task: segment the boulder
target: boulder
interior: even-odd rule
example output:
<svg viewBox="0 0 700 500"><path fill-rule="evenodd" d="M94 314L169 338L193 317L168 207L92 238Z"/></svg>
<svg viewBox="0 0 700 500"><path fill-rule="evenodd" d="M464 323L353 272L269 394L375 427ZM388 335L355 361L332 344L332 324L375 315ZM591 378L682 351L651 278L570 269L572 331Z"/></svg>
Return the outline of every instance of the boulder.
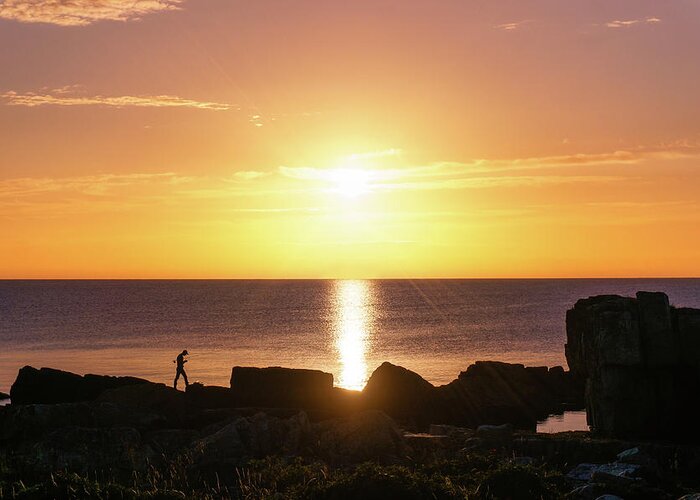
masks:
<svg viewBox="0 0 700 500"><path fill-rule="evenodd" d="M417 374L405 368L384 362L372 373L362 393L363 401L366 408L380 410L395 418L405 421L410 420L416 422L419 426L428 425L434 421L432 413L437 396L434 386Z"/></svg>
<svg viewBox="0 0 700 500"><path fill-rule="evenodd" d="M236 421L226 425L214 433L203 438L197 441L193 444L195 463L200 467L204 467L223 464L242 464L246 455L246 451L238 430Z"/></svg>
<svg viewBox="0 0 700 500"><path fill-rule="evenodd" d="M10 395L6 394L7 393L0 392L0 401L2 401L10 399Z"/></svg>
<svg viewBox="0 0 700 500"><path fill-rule="evenodd" d="M235 423L241 440L245 447L247 456L255 458L262 458L266 456L278 454L287 455L296 455L309 438L311 427L306 413L300 412L296 415L287 419L271 417L264 413L260 412L251 417L238 419Z"/></svg>
<svg viewBox="0 0 700 500"><path fill-rule="evenodd" d="M48 434L58 429L73 426L91 427L95 425L95 418L88 403L45 404L26 405L11 405L4 408L0 415L0 443L15 442L29 442L41 439Z"/></svg>
<svg viewBox="0 0 700 500"><path fill-rule="evenodd" d="M143 436L143 440L153 451L156 456L166 459L174 457L179 453L191 447L193 443L201 437L199 431L188 429L160 429L148 433Z"/></svg>
<svg viewBox="0 0 700 500"><path fill-rule="evenodd" d="M583 386L581 380L573 377L561 367L526 367L521 364L478 361L459 375L458 379L444 386L435 387L414 372L385 362L373 372L362 394L365 408L381 410L409 427L425 429L431 424L443 424L472 427L484 424L502 424L509 423L521 428L534 429L537 421L564 408L581 408L583 404Z"/></svg>
<svg viewBox="0 0 700 500"><path fill-rule="evenodd" d="M156 422L159 418L165 425L172 427L188 427L197 421L198 412L187 400L186 394L163 384L145 383L147 384L130 385L108 390L102 393L97 399L97 403L109 403L120 408L124 408L144 414L156 415Z"/></svg>
<svg viewBox="0 0 700 500"><path fill-rule="evenodd" d="M573 469L567 473L567 477L574 480L587 482L591 481L596 473L602 473L615 476L630 478L638 477L641 469L640 465L620 463L599 464L583 463L578 465Z"/></svg>
<svg viewBox="0 0 700 500"><path fill-rule="evenodd" d="M76 427L66 427L55 430L39 441L33 442L26 442L13 450L13 457L18 464L33 471L47 473L59 470L65 470L82 474L101 472L115 476L128 477L135 471L146 471L150 457L150 449L142 445L139 432L130 428L119 428L103 429Z"/></svg>
<svg viewBox="0 0 700 500"><path fill-rule="evenodd" d="M326 406L333 395L333 375L317 370L295 369L276 367L261 368L236 366L232 369L231 380L231 389L238 406L313 408Z"/></svg>
<svg viewBox="0 0 700 500"><path fill-rule="evenodd" d="M216 386L205 386L200 383L193 383L188 386L185 391L188 401L194 406L205 409L209 409L232 408L236 406L236 402L233 391L229 388Z"/></svg>
<svg viewBox="0 0 700 500"><path fill-rule="evenodd" d="M513 364L490 361L478 361L459 375L458 379L437 389L443 400L441 408L444 413L443 422L474 427L483 424L502 424L509 423L521 428L534 429L537 421L562 409L564 404L575 408L578 402L582 403L583 392L581 383L559 368L527 367L521 364Z"/></svg>
<svg viewBox="0 0 700 500"><path fill-rule="evenodd" d="M476 437L481 439L488 443L499 444L506 444L512 441L513 437L513 427L509 424L505 424L501 425L480 425L476 431Z"/></svg>
<svg viewBox="0 0 700 500"><path fill-rule="evenodd" d="M588 422L594 431L610 437L637 438L663 438L700 440L700 432L691 416L698 413L697 395L700 387L700 311L670 307L666 294L655 292L638 292L635 298L606 295L579 300L567 314L567 333L566 356L572 373L585 381L585 403Z"/></svg>
<svg viewBox="0 0 700 500"><path fill-rule="evenodd" d="M358 463L366 461L389 462L394 462L405 456L408 451L401 432L392 419L382 412L374 410L368 410L342 418L322 422L314 426L315 441L314 445L316 454L332 463Z"/></svg>
<svg viewBox="0 0 700 500"><path fill-rule="evenodd" d="M272 455L297 455L310 439L311 428L306 413L301 412L285 420L259 412L251 417L240 417L220 427L214 432L194 442L191 447L190 455L194 461L194 466L208 477L219 477L227 481L231 480L236 467L243 465L251 458L262 458Z"/></svg>
<svg viewBox="0 0 700 500"><path fill-rule="evenodd" d="M19 370L17 378L11 388L10 394L13 404L42 404L65 403L94 400L106 390L118 387L148 383L148 381L132 377L119 377L92 375L81 376L73 373L47 368L36 369L30 366L25 366Z"/></svg>

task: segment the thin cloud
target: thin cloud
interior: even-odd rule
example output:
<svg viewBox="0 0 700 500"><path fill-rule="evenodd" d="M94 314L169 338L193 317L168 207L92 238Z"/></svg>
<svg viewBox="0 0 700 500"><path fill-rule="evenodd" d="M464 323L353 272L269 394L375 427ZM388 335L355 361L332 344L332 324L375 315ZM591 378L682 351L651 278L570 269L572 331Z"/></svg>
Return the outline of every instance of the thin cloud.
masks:
<svg viewBox="0 0 700 500"><path fill-rule="evenodd" d="M0 181L0 198L18 198L38 196L55 193L77 193L91 195L105 195L117 189L156 183L176 186L191 181L192 177L178 175L170 172L157 173L106 174L60 178L22 178L8 179Z"/></svg>
<svg viewBox="0 0 700 500"><path fill-rule="evenodd" d="M494 28L505 31L513 31L518 29L522 26L531 22L531 20L524 20L522 21L512 22L495 25Z"/></svg>
<svg viewBox="0 0 700 500"><path fill-rule="evenodd" d="M436 162L426 165L418 165L395 168L356 169L368 191L399 190L477 189L484 188L526 186L538 186L579 182L610 183L632 178L624 175L603 175L594 171L582 173L581 167L594 167L635 165L650 161L666 161L700 157L700 151L696 148L617 151L606 153L565 155L499 160L478 159L466 162ZM341 169L310 167L293 167L281 166L277 172L290 180L313 181L331 187L350 175L350 169Z"/></svg>
<svg viewBox="0 0 700 500"><path fill-rule="evenodd" d="M269 172L255 171L239 171L232 175L237 180L241 180L248 181L258 179L265 176L269 175Z"/></svg>
<svg viewBox="0 0 700 500"><path fill-rule="evenodd" d="M616 20L605 23L607 27L615 29L620 28L625 28L641 24L653 24L660 23L662 19L655 17L649 17L642 19L620 20Z"/></svg>
<svg viewBox="0 0 700 500"><path fill-rule="evenodd" d="M43 23L64 26L85 26L100 21L139 21L145 16L158 12L178 10L184 0L4 0L0 5L0 18L25 23Z"/></svg>
<svg viewBox="0 0 700 500"><path fill-rule="evenodd" d="M310 212L309 208L288 207L284 202L276 206L250 206L256 198L286 200L298 195L302 196L330 192L348 179L349 169L305 167L280 167L269 171L252 170L233 172L227 176L188 176L171 172L154 173L106 174L60 178L20 178L0 180L0 205L16 215L31 212L40 216L88 210L124 210L136 206L171 204L190 204L194 207L201 206L200 200L238 200L245 205L230 207L242 212L261 213L305 211ZM502 160L475 160L468 162L437 162L429 164L387 168L358 168L368 192L467 190L505 188L540 188L559 185L645 181L647 175L634 169L616 169L614 173L603 167L610 166L630 167L647 162L700 158L700 147L691 142L681 142L682 146L652 150L620 151L610 153L569 155Z"/></svg>
<svg viewBox="0 0 700 500"><path fill-rule="evenodd" d="M205 101L199 101L170 95L142 96L104 96L100 95L88 96L71 94L69 87L63 87L42 93L27 92L21 93L14 91L8 91L0 94L0 98L6 105L31 107L48 106L97 106L121 108L128 107L189 108L216 111L226 111L235 107L230 104Z"/></svg>

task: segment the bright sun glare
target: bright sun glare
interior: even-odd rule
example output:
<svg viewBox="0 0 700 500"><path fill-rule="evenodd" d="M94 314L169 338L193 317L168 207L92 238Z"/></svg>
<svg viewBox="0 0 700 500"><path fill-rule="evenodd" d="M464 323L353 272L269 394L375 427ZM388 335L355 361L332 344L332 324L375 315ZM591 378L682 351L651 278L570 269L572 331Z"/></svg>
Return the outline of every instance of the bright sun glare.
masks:
<svg viewBox="0 0 700 500"><path fill-rule="evenodd" d="M368 171L357 168L339 168L329 171L329 180L333 185L332 191L338 193L347 198L355 198L370 191L370 179L371 175Z"/></svg>

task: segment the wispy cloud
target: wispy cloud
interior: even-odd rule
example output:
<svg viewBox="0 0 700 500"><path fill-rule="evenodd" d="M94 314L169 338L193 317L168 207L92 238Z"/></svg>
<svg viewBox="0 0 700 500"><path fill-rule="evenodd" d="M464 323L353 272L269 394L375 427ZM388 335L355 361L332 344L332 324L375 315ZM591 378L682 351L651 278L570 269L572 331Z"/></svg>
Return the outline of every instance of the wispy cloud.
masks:
<svg viewBox="0 0 700 500"><path fill-rule="evenodd" d="M505 31L513 31L518 29L524 25L533 22L530 20L521 20L523 21L511 22L495 25L494 28Z"/></svg>
<svg viewBox="0 0 700 500"><path fill-rule="evenodd" d="M258 179L270 175L270 172L254 171L239 171L235 173L234 172L233 177L237 180L246 180L248 181Z"/></svg>
<svg viewBox="0 0 700 500"><path fill-rule="evenodd" d="M700 157L700 148L680 147L652 149L624 150L605 153L591 153L495 160L479 159L463 162L435 162L425 165L404 166L399 168L346 168L294 167L282 166L277 169L281 176L294 180L311 181L333 187L347 179L351 182L360 182L369 191L392 190L417 190L470 189L523 186L538 186L574 183L609 183L631 178L632 173L612 175L591 169L597 167L635 165L650 161L665 161ZM353 175L362 176L358 180Z"/></svg>
<svg viewBox="0 0 700 500"><path fill-rule="evenodd" d="M217 111L223 111L234 109L233 105L225 103L193 100L171 95L112 96L94 95L95 96L78 95L70 90L70 86L61 88L49 90L41 93L8 91L0 94L0 98L5 105L30 107L49 106L99 106L120 108L129 107L156 107L160 108L167 107L190 108Z"/></svg>
<svg viewBox="0 0 700 500"><path fill-rule="evenodd" d="M366 193L516 188L535 189L576 184L607 184L625 182L649 183L648 171L628 168L645 163L674 161L680 159L700 159L700 146L689 141L673 147L645 150L493 160L480 159L466 162L442 162L386 168L379 165L362 168L281 167L269 171L243 170L220 176L184 175L171 172L153 173L105 174L59 178L24 178L0 180L0 208L17 216L24 214L45 218L84 211L121 211L143 206L182 205L196 210L208 205L202 201L223 201L212 205L224 210L253 214L313 212L317 210L295 205L292 201L318 199L308 196L334 192L347 181L350 187L358 183ZM356 155L367 159L392 155L387 152Z"/></svg>
<svg viewBox="0 0 700 500"><path fill-rule="evenodd" d="M135 21L140 20L147 15L158 12L176 10L180 8L184 0L4 0L0 5L0 18L27 23L45 23L63 26L84 26L99 21Z"/></svg>
<svg viewBox="0 0 700 500"><path fill-rule="evenodd" d="M648 17L640 19L620 20L614 20L606 23L607 28L624 28L642 24L653 24L660 23L662 19L655 17Z"/></svg>
<svg viewBox="0 0 700 500"><path fill-rule="evenodd" d="M22 178L8 179L0 181L0 199L7 198L18 198L38 196L54 193L68 193L100 196L112 193L120 188L131 187L156 183L174 186L188 182L194 178L168 172L158 173L104 174L61 178L51 178L47 177L39 178Z"/></svg>

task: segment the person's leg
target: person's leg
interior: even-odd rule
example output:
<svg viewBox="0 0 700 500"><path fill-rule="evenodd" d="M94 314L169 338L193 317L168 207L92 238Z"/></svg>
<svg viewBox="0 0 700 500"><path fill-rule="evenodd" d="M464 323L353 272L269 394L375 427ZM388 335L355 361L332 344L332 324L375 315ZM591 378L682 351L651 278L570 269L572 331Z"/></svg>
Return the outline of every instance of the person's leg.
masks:
<svg viewBox="0 0 700 500"><path fill-rule="evenodd" d="M176 375L174 381L174 388L177 389L177 383L180 376L180 370L177 370Z"/></svg>
<svg viewBox="0 0 700 500"><path fill-rule="evenodd" d="M188 380L186 373L183 368L182 373L182 374L185 384L186 388L189 385Z"/></svg>

